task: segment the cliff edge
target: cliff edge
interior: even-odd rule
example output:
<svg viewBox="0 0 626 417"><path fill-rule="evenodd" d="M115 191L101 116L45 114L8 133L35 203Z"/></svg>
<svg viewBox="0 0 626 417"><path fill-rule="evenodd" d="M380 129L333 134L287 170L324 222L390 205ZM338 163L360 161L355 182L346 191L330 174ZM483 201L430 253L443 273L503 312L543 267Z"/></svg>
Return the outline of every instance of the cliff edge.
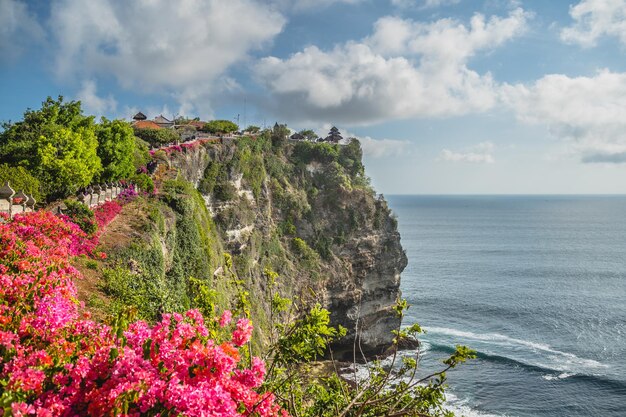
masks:
<svg viewBox="0 0 626 417"><path fill-rule="evenodd" d="M280 275L279 293L304 308L319 303L331 312L331 324L346 327L348 334L333 345L334 357L351 360L356 345L356 357L380 355L390 346L399 321L392 308L400 295L400 275L407 263L395 220L383 197L374 192L365 173L360 144L356 139L345 145L288 141L270 134L256 137L217 141L155 152L152 158L159 163L151 174L159 194L135 201L119 224L126 229L124 242L114 237L106 251L111 255L101 279L101 295L87 300L91 307L136 304L141 317L151 321L164 312L202 306L202 297L229 309L243 286L250 299L250 311L260 343L266 340L271 318L266 270L272 270ZM226 262L239 279L236 285L225 274ZM224 261L223 252L232 255Z"/></svg>

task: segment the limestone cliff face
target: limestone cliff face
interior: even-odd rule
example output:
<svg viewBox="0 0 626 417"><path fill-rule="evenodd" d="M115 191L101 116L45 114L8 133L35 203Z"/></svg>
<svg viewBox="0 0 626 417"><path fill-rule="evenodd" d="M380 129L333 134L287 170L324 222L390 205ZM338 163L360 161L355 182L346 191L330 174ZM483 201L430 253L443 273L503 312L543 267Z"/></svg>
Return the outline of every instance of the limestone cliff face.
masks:
<svg viewBox="0 0 626 417"><path fill-rule="evenodd" d="M206 205L220 229L225 248L234 254L235 265L240 276L248 276L251 295L258 293L257 301L261 303L261 294L265 289L263 269L268 266L281 274L284 285L280 285L283 294L304 303L319 302L330 311L333 324L348 328L348 335L333 346L335 356L352 359L356 336L357 357L381 354L391 344L392 332L400 323L392 308L400 294L400 275L408 262L401 245L397 225L383 197L375 195L363 173L360 146L357 142L343 147L328 145L301 145L286 144L279 148L254 144L246 146L234 142L227 144L210 144L173 155L168 162L186 179L194 184L203 195ZM257 309L259 314L267 313L267 305Z"/></svg>

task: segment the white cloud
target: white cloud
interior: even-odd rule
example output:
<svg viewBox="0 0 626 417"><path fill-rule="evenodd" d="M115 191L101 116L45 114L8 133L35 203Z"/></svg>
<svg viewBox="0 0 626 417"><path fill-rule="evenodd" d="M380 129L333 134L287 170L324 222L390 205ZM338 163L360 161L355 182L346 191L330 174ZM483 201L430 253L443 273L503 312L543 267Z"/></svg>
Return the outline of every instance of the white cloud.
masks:
<svg viewBox="0 0 626 417"><path fill-rule="evenodd" d="M454 19L443 19L430 23L424 23L392 17L384 17L376 21L373 35L358 42L346 42L326 51L312 45L286 59L270 57L261 60L255 70L257 77L275 97L275 111L292 119L329 120L364 124L399 118L448 116L484 111L493 107L497 99L496 86L489 73L480 74L467 68L468 59L480 52L493 49L524 32L529 15L518 7L506 17L492 17L488 19L479 14L474 15L467 26Z"/></svg>
<svg viewBox="0 0 626 417"><path fill-rule="evenodd" d="M461 162L485 164L491 164L495 162L493 154L495 146L490 142L482 142L477 145L463 151L457 151L457 152L447 149L443 149L439 156L438 160L449 162Z"/></svg>
<svg viewBox="0 0 626 417"><path fill-rule="evenodd" d="M13 0L0 0L0 54L4 62L15 59L22 53L24 48L31 42L36 41L42 41L44 38L44 31L33 16L28 9L27 4L21 1Z"/></svg>
<svg viewBox="0 0 626 417"><path fill-rule="evenodd" d="M325 8L337 3L352 4L356 4L364 1L362 0L272 0L272 2L282 10L289 11L301 12L308 11L316 9L317 10Z"/></svg>
<svg viewBox="0 0 626 417"><path fill-rule="evenodd" d="M117 102L111 94L106 97L101 97L97 95L97 83L93 80L87 80L82 83L82 88L78 93L76 98L81 101L84 110L89 114L93 114L97 116L100 116L116 112L117 108Z"/></svg>
<svg viewBox="0 0 626 417"><path fill-rule="evenodd" d="M361 144L364 154L374 158L378 158L392 156L398 156L406 153L409 147L409 142L407 141L383 138L385 139L375 139L368 136L357 137Z"/></svg>
<svg viewBox="0 0 626 417"><path fill-rule="evenodd" d="M570 43L576 43L586 47L594 46L598 39L604 36L610 36L618 38L621 43L626 45L626 0L582 0L576 5L570 8L570 16L576 21L572 26L565 28L561 31L561 39Z"/></svg>
<svg viewBox="0 0 626 417"><path fill-rule="evenodd" d="M60 0L52 4L50 26L57 46L55 68L60 77L70 78L77 76L88 79L104 76L114 76L122 87L132 90L161 93L175 93L182 106L205 97L221 87L223 73L234 64L245 59L250 51L261 48L282 30L285 20L281 14L254 0L205 1L189 0L174 2L167 0L133 1L111 0Z"/></svg>
<svg viewBox="0 0 626 417"><path fill-rule="evenodd" d="M566 141L569 145L572 154L580 157L583 162L626 162L623 157L626 152L626 101L626 73L617 73L604 70L590 77L569 77L561 74L547 75L530 85L521 85L505 86L502 91L503 100L509 104L521 121L534 124L545 124L555 136Z"/></svg>
<svg viewBox="0 0 626 417"><path fill-rule="evenodd" d="M391 0L392 5L403 8L417 7L425 9L430 8L434 8L456 4L460 3L460 0Z"/></svg>

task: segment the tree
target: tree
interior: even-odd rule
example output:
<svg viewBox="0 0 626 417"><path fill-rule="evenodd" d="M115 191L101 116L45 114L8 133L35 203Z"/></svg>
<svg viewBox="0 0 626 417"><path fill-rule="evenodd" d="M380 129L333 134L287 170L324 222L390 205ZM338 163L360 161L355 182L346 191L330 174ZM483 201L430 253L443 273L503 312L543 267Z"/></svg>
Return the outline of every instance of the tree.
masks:
<svg viewBox="0 0 626 417"><path fill-rule="evenodd" d="M227 134L238 131L239 128L238 125L231 121L227 120L212 120L205 124L203 130L213 134Z"/></svg>
<svg viewBox="0 0 626 417"><path fill-rule="evenodd" d="M96 132L98 143L97 154L101 160L103 166L103 170L100 176L101 180L107 182L129 177L133 173L135 169L134 165L135 143L134 131L129 123L119 120L111 121L103 117L99 125L96 126Z"/></svg>
<svg viewBox="0 0 626 417"><path fill-rule="evenodd" d="M82 127L74 131L68 128L60 127L45 136L41 136L36 144L37 152L35 157L37 178L41 181L44 190L48 196L53 198L64 197L75 193L78 189L89 185L94 177L100 173L102 169L101 161L97 154L97 141L93 127L91 129Z"/></svg>
<svg viewBox="0 0 626 417"><path fill-rule="evenodd" d="M93 118L82 115L81 105L79 101L64 102L60 95L56 100L49 97L42 104L42 108L38 110L27 109L24 113L23 120L15 123L3 123L3 131L0 135L0 161L12 165L21 165L29 167L33 171L34 157L37 152L40 137L49 135L59 127L64 127L72 130L82 128L93 128Z"/></svg>
<svg viewBox="0 0 626 417"><path fill-rule="evenodd" d="M304 129L306 130L301 130L299 133L304 136L307 140L311 141L315 141L318 137L318 136L313 130L309 129Z"/></svg>
<svg viewBox="0 0 626 417"><path fill-rule="evenodd" d="M40 182L27 170L21 166L10 166L6 164L0 164L0 185L2 185L9 181L12 188L16 191L22 191L34 197L36 201L39 201L43 198L40 190Z"/></svg>
<svg viewBox="0 0 626 417"><path fill-rule="evenodd" d="M101 162L97 154L97 143L93 116L83 116L80 101L64 102L60 95L56 100L49 97L43 102L40 110L27 110L22 121L12 124L7 122L3 126L4 130L0 136L0 161L13 166L24 166L40 181L42 190L47 198L64 197L89 184L102 169Z"/></svg>
<svg viewBox="0 0 626 417"><path fill-rule="evenodd" d="M152 147L158 147L167 144L179 141L181 136L174 130L170 129L161 129L143 128L138 129L134 129L134 134L138 137L144 141L149 143Z"/></svg>
<svg viewBox="0 0 626 417"><path fill-rule="evenodd" d="M259 133L261 129L260 128L259 126L251 125L250 125L243 131L247 133L254 134Z"/></svg>
<svg viewBox="0 0 626 417"><path fill-rule="evenodd" d="M275 124L271 132L271 138L273 147L275 151L282 149L286 145L288 136L290 135L290 131L286 124L281 124L275 123Z"/></svg>

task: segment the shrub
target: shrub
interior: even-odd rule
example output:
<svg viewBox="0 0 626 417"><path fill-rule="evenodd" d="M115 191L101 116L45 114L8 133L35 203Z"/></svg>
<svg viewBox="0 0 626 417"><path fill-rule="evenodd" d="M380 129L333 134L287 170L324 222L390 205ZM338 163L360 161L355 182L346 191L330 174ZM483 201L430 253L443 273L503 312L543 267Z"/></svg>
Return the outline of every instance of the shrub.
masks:
<svg viewBox="0 0 626 417"><path fill-rule="evenodd" d="M149 193L154 193L154 183L152 179L148 174L144 173L138 173L131 176L130 180L134 183L143 191Z"/></svg>
<svg viewBox="0 0 626 417"><path fill-rule="evenodd" d="M295 163L308 164L313 161L316 161L325 164L338 161L339 157L339 145L335 145L327 143L298 142L294 146L291 158Z"/></svg>
<svg viewBox="0 0 626 417"><path fill-rule="evenodd" d="M36 201L41 201L44 197L41 192L39 182L26 168L19 166L15 167L4 164L0 164L0 186L9 181L12 188L17 191L22 191L33 196Z"/></svg>
<svg viewBox="0 0 626 417"><path fill-rule="evenodd" d="M148 163L152 159L149 150L149 144L145 141L135 136L135 144L133 156L133 164L136 170L142 167L145 167Z"/></svg>
<svg viewBox="0 0 626 417"><path fill-rule="evenodd" d="M211 133L215 134L222 133L227 134L238 131L238 125L228 120L212 120L205 124L202 130Z"/></svg>
<svg viewBox="0 0 626 417"><path fill-rule="evenodd" d="M96 323L83 317L75 300L77 295L74 280L80 279L80 273L70 265L70 257L74 250L67 234L76 226L43 211L16 216L15 220L0 224L0 263L4 285L0 286L0 329L2 352L0 359L0 405L5 415L171 415L204 416L208 413L231 417L254 414L263 417L284 415L273 394L265 392L261 388L266 373L263 361L247 355L241 347L250 341L252 326L248 319L242 318L229 325L230 315L205 321L198 311L193 310L183 314L167 314L154 326L133 319L129 313L121 313L111 326ZM208 338L224 325L223 337L216 339Z"/></svg>
<svg viewBox="0 0 626 417"><path fill-rule="evenodd" d="M91 209L81 202L74 200L65 200L64 203L66 207L63 214L66 214L72 222L76 224L86 233L92 237L97 232L97 225L94 213Z"/></svg>
<svg viewBox="0 0 626 417"><path fill-rule="evenodd" d="M180 136L175 130L169 129L149 129L134 129L134 134L141 139L148 143L154 147L159 147L166 144L180 141Z"/></svg>

